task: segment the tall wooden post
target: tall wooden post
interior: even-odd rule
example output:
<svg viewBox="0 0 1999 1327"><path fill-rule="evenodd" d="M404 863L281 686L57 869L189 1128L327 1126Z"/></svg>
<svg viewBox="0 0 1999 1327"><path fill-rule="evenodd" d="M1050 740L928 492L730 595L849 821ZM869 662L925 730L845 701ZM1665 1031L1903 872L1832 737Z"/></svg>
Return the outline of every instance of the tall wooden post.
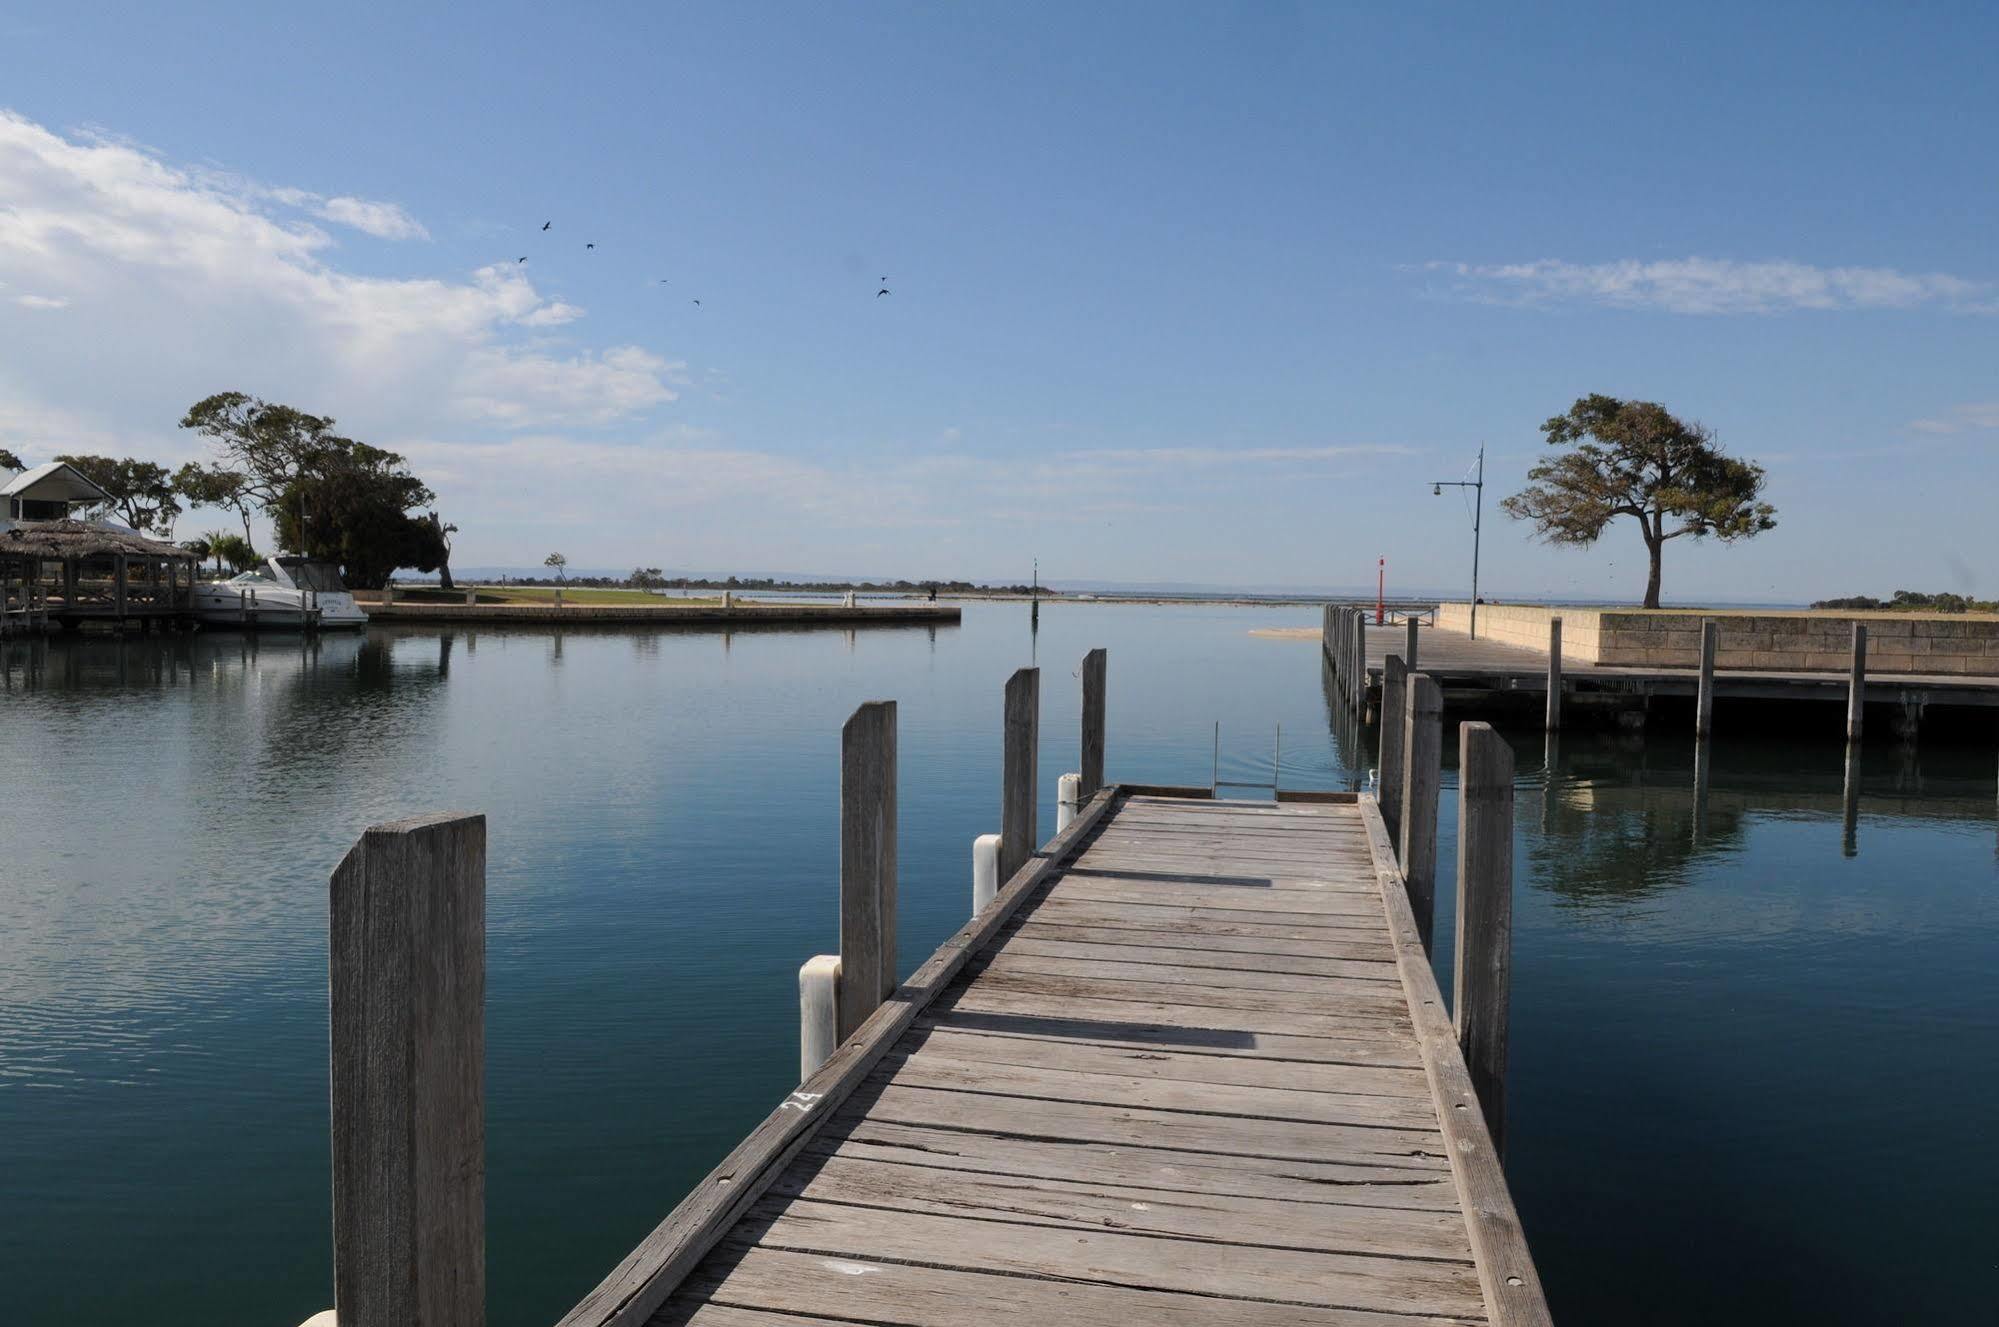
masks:
<svg viewBox="0 0 1999 1327"><path fill-rule="evenodd" d="M1857 741L1862 737L1866 667L1867 627L1857 621L1852 628L1852 648L1846 720L1846 736L1849 742Z"/></svg>
<svg viewBox="0 0 1999 1327"><path fill-rule="evenodd" d="M125 553L114 554L114 591L115 613L118 624L122 628L126 612L127 601L128 560Z"/></svg>
<svg viewBox="0 0 1999 1327"><path fill-rule="evenodd" d="M1418 644L1419 623L1413 615L1406 620L1406 638L1404 656L1404 665L1407 670L1414 671L1419 667Z"/></svg>
<svg viewBox="0 0 1999 1327"><path fill-rule="evenodd" d="M1082 715L1079 802L1085 804L1104 786L1107 652L1102 647L1088 651L1082 662Z"/></svg>
<svg viewBox="0 0 1999 1327"><path fill-rule="evenodd" d="M1401 801L1402 833L1399 845L1401 867L1420 938L1427 951L1433 933L1438 798L1441 778L1441 694L1435 682L1427 675L1412 672L1406 678L1403 793Z"/></svg>
<svg viewBox="0 0 1999 1327"><path fill-rule="evenodd" d="M1551 732L1558 731L1561 726L1562 686L1562 618L1556 615L1549 620L1549 659L1547 671L1547 690L1545 720L1545 730Z"/></svg>
<svg viewBox="0 0 1999 1327"><path fill-rule="evenodd" d="M1357 713L1364 710L1367 690L1366 643L1366 615L1364 610L1357 610L1355 616L1352 659L1353 681L1353 703Z"/></svg>
<svg viewBox="0 0 1999 1327"><path fill-rule="evenodd" d="M1391 654L1385 657L1378 756L1379 809L1392 843L1399 844L1403 784L1405 721L1406 668L1400 656Z"/></svg>
<svg viewBox="0 0 1999 1327"><path fill-rule="evenodd" d="M894 701L871 701L859 706L843 727L840 800L840 942L839 1037L844 1042L896 988L897 834L897 709Z"/></svg>
<svg viewBox="0 0 1999 1327"><path fill-rule="evenodd" d="M1705 738L1711 731L1715 660L1718 625L1712 618L1702 621L1701 634L1699 675L1697 695L1696 734Z"/></svg>
<svg viewBox="0 0 1999 1327"><path fill-rule="evenodd" d="M485 1283L483 1098L484 1056L486 826L484 816L451 814L379 824L367 830L331 876L329 958L335 1306L340 1327L482 1327Z"/></svg>
<svg viewBox="0 0 1999 1327"><path fill-rule="evenodd" d="M1513 866L1513 757L1510 747L1486 722L1469 722L1460 727L1457 923L1454 970L1454 1022L1459 1042L1495 1146L1503 1146L1510 976Z"/></svg>
<svg viewBox="0 0 1999 1327"><path fill-rule="evenodd" d="M1002 887L1030 858L1037 841L1038 667L1017 670L1006 684L1004 696L1000 874Z"/></svg>

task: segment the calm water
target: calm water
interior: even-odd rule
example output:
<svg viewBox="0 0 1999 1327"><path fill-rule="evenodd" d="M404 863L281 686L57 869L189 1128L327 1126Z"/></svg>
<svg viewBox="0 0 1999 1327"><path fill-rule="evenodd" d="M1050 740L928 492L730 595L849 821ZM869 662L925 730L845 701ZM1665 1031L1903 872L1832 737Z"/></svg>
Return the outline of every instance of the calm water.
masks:
<svg viewBox="0 0 1999 1327"><path fill-rule="evenodd" d="M489 1321L544 1327L599 1278L795 1080L797 964L834 944L838 725L861 699L900 701L903 970L913 969L967 912L971 838L996 827L1000 684L1037 652L1043 671L1043 827L1052 830L1055 777L1076 764L1077 662L1089 646L1110 647L1110 775L1205 784L1221 722L1221 777L1266 781L1279 724L1285 786L1350 787L1364 774L1353 735L1330 715L1313 643L1249 636L1251 628L1316 625L1314 609L1053 605L1032 637L1026 605L972 606L958 629L714 635L385 631L312 645L226 636L0 645L0 1276L7 1323L293 1324L330 1302L324 962L326 873L368 822L429 809L473 808L489 815ZM1571 1323L1989 1321L1999 1280L1999 1153L1989 1137L1999 1092L1999 845L1991 744L1869 747L1853 855L1843 852L1838 745L1721 738L1697 808L1689 743L1569 734L1549 765L1540 735L1521 735L1510 1174L1558 1316ZM1448 898L1436 950L1449 954Z"/></svg>

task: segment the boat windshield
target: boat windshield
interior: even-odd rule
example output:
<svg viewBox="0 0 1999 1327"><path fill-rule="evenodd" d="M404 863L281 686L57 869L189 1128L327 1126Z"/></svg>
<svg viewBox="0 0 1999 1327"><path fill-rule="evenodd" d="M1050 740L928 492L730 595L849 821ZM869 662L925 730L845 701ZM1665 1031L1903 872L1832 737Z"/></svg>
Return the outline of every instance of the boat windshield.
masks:
<svg viewBox="0 0 1999 1327"><path fill-rule="evenodd" d="M261 570L251 570L239 574L231 578L228 583L240 585L275 585L276 581L268 572Z"/></svg>
<svg viewBox="0 0 1999 1327"><path fill-rule="evenodd" d="M329 562L283 559L279 561L297 588L325 593L344 593L346 589L337 566Z"/></svg>

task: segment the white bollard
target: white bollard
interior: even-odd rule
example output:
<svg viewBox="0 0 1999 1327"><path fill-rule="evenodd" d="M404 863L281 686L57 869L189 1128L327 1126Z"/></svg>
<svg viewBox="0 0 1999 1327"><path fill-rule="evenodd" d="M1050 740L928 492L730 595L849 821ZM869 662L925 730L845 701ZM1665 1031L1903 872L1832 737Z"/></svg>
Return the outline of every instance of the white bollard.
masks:
<svg viewBox="0 0 1999 1327"><path fill-rule="evenodd" d="M850 609L856 607L856 597L855 592L850 590L846 592L844 597L843 606Z"/></svg>
<svg viewBox="0 0 1999 1327"><path fill-rule="evenodd" d="M973 872L972 913L975 917L996 898L999 886L999 867L1000 835L986 834L975 838L973 849Z"/></svg>
<svg viewBox="0 0 1999 1327"><path fill-rule="evenodd" d="M1058 834L1065 830L1074 819L1079 806L1081 777L1080 773L1070 773L1059 776L1056 829Z"/></svg>
<svg viewBox="0 0 1999 1327"><path fill-rule="evenodd" d="M464 601L467 606L475 606L477 602L477 594L476 589L468 588L464 592Z"/></svg>
<svg viewBox="0 0 1999 1327"><path fill-rule="evenodd" d="M818 955L807 961L799 970L800 1016L800 1082L809 1079L838 1048L838 999L842 965L839 955Z"/></svg>
<svg viewBox="0 0 1999 1327"><path fill-rule="evenodd" d="M730 610L733 605L733 595L731 591L725 589L722 593L721 600L721 606L724 611Z"/></svg>

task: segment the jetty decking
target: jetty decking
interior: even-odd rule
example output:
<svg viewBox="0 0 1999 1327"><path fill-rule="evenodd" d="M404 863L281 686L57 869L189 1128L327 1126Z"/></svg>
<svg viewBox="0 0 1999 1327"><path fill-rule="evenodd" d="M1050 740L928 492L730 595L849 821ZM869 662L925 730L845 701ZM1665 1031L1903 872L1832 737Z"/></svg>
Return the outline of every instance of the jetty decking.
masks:
<svg viewBox="0 0 1999 1327"><path fill-rule="evenodd" d="M1416 670L1430 676L1440 689L1446 710L1490 713L1510 709L1541 710L1550 687L1550 652L1471 637L1448 628L1425 628L1418 632ZM1564 706L1583 712L1643 715L1653 700L1696 701L1701 691L1700 669L1586 664L1564 659L1556 676ZM1999 675L1986 676L1865 670L1861 703L1897 714L1897 727L1912 733L1923 712L1932 707L1999 708ZM1712 669L1710 699L1847 704L1853 681L1849 672ZM1385 659L1391 654L1407 658L1408 631L1403 626L1376 627L1370 621L1361 625L1361 663L1357 672L1340 627L1326 640L1325 655L1338 674L1351 682L1354 699L1371 713L1380 713Z"/></svg>
<svg viewBox="0 0 1999 1327"><path fill-rule="evenodd" d="M1540 1288L1373 801L1249 803L1134 794L1108 788L786 1102L565 1324L649 1321L662 1327L780 1327L801 1322L1111 1324L1379 1325L1546 1322Z"/></svg>

